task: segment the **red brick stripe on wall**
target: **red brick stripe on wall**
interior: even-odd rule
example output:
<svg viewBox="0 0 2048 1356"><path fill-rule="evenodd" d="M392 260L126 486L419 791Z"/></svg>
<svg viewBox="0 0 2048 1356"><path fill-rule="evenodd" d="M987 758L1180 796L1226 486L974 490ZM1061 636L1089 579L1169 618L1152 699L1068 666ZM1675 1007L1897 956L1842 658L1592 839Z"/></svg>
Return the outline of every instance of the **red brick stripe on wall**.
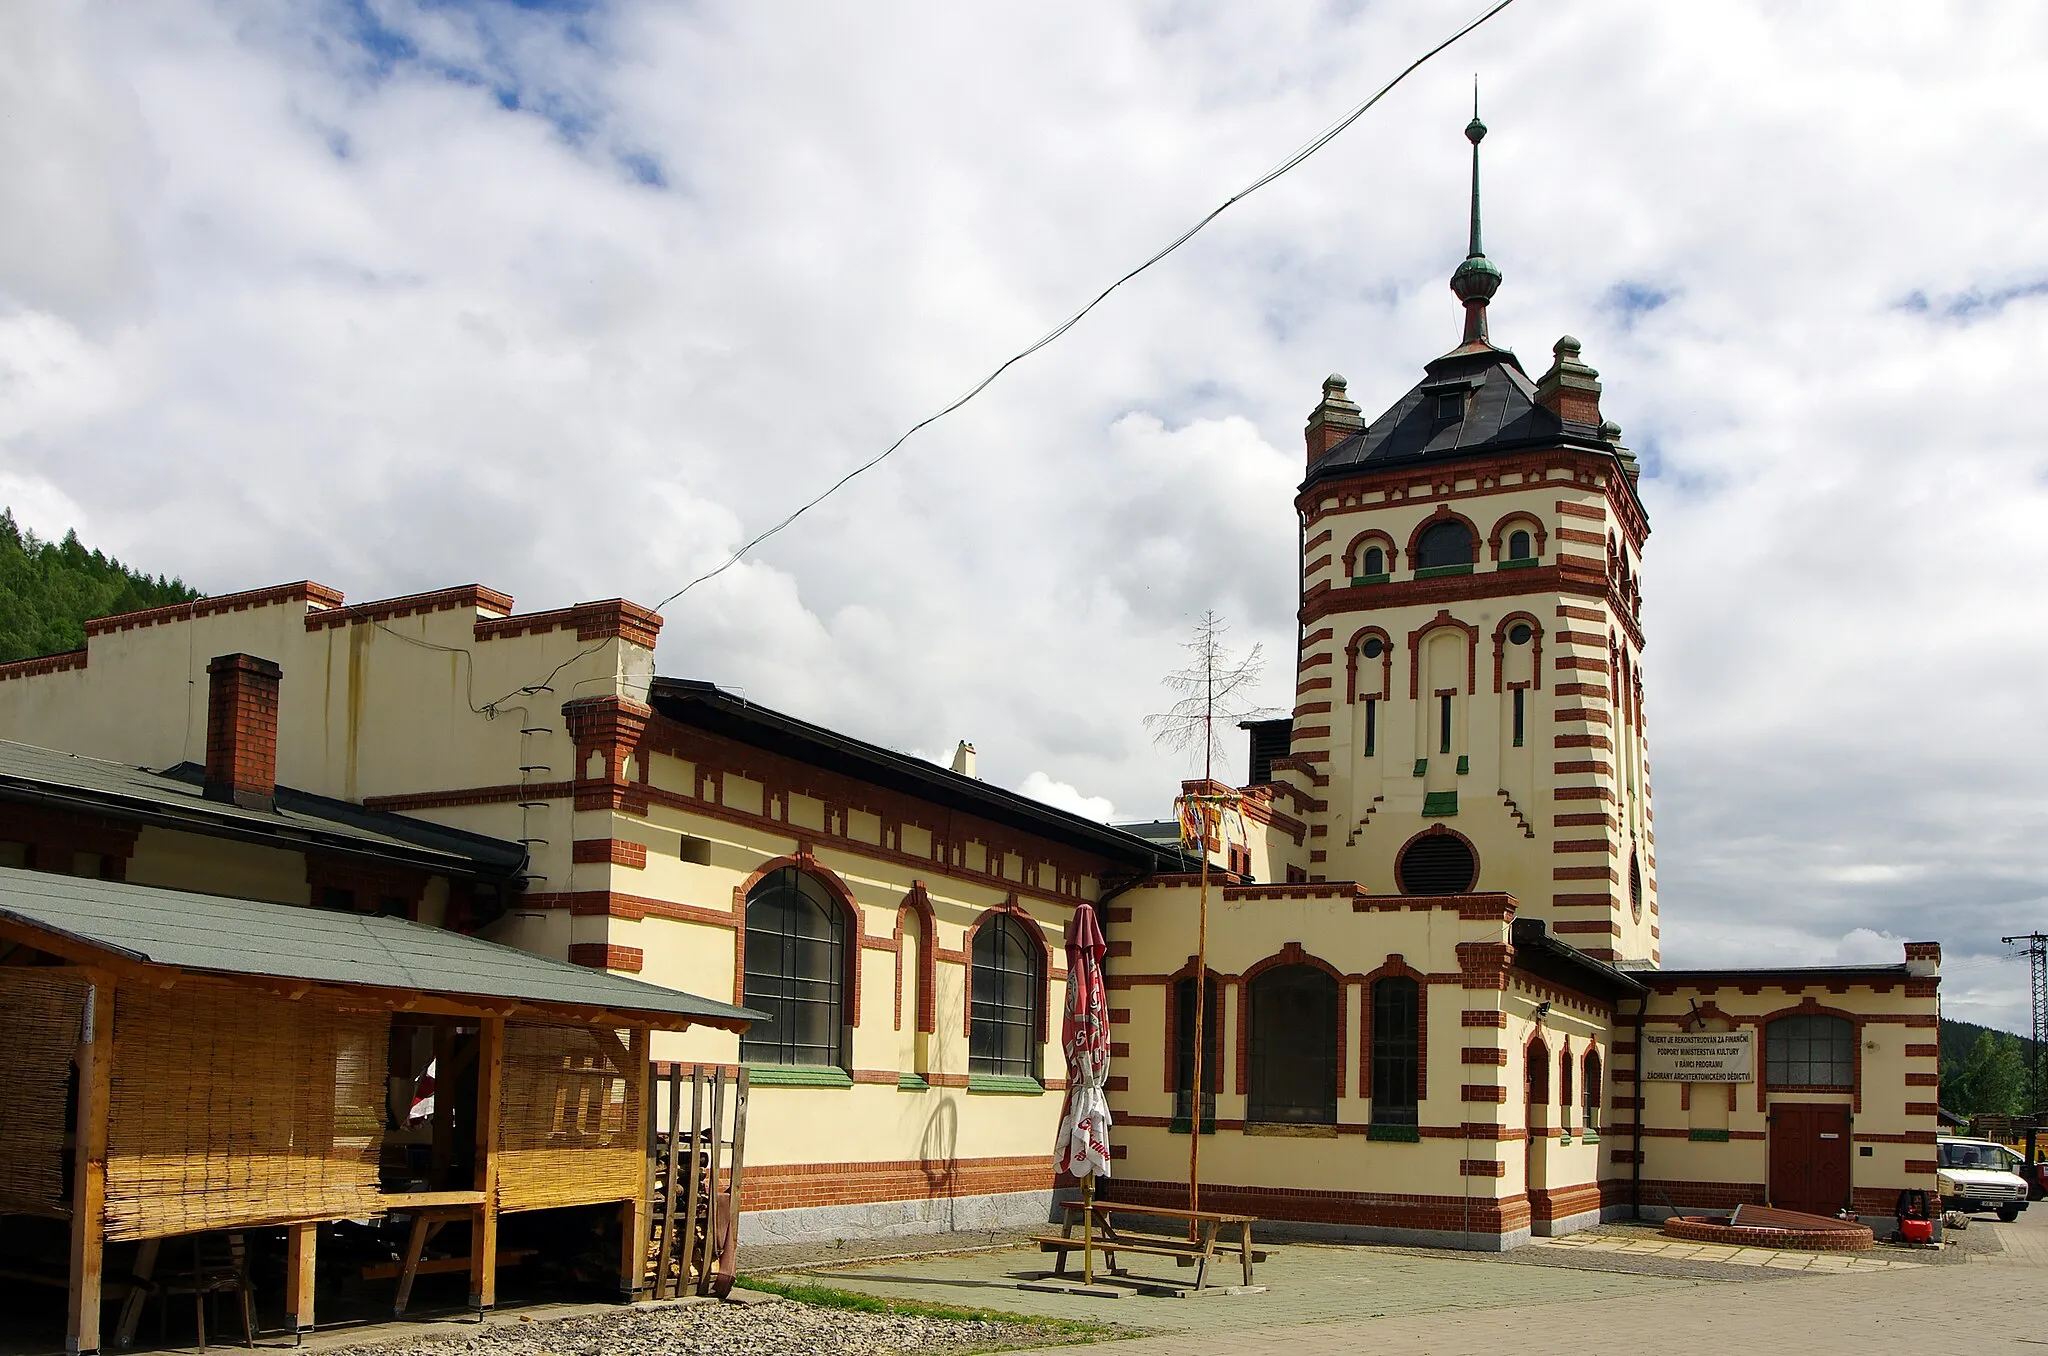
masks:
<svg viewBox="0 0 2048 1356"><path fill-rule="evenodd" d="M1048 1155L973 1159L888 1161L778 1165L746 1165L742 1210L755 1211L920 1200L1050 1190L1055 1186L1055 1174Z"/></svg>
<svg viewBox="0 0 2048 1356"><path fill-rule="evenodd" d="M1201 1193L1205 1209L1257 1215L1263 1219L1356 1226L1499 1234L1528 1228L1530 1207L1521 1195L1503 1197L1369 1193L1225 1185L1204 1182ZM1100 1184L1100 1195L1104 1199L1133 1206L1156 1205L1184 1208L1187 1196L1186 1183L1111 1178Z"/></svg>
<svg viewBox="0 0 2048 1356"><path fill-rule="evenodd" d="M641 948L603 943L573 943L569 950L569 959L572 963L594 968L638 973L643 968L644 954Z"/></svg>

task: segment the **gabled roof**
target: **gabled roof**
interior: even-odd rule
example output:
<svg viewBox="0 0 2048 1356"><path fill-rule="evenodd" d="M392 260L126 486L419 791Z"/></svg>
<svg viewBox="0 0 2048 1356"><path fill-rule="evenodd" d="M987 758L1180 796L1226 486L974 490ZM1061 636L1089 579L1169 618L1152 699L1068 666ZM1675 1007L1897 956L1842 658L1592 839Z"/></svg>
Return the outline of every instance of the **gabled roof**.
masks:
<svg viewBox="0 0 2048 1356"><path fill-rule="evenodd" d="M116 960L202 973L409 991L455 998L574 1007L673 1019L656 1025L703 1024L739 1030L765 1014L405 920L232 898L0 867L0 924L13 923L47 936L52 947L68 941Z"/></svg>
<svg viewBox="0 0 2048 1356"><path fill-rule="evenodd" d="M193 833L379 858L454 876L508 879L519 871L525 856L518 844L282 787L277 788L274 810L251 809L203 796L203 769L189 763L161 772L11 741L0 741L0 802L12 801L151 824Z"/></svg>
<svg viewBox="0 0 2048 1356"><path fill-rule="evenodd" d="M1536 401L1536 386L1511 351L1486 345L1462 347L1427 364L1424 378L1360 432L1340 442L1310 465L1302 488L1343 475L1513 451L1570 447L1611 455L1612 447L1599 440L1597 426L1568 422ZM1436 414L1440 395L1463 394L1463 417L1443 420Z"/></svg>
<svg viewBox="0 0 2048 1356"><path fill-rule="evenodd" d="M656 678L647 699L655 711L668 719L921 799L1094 854L1137 871L1178 870L1186 863L1176 844L1169 847L908 755L857 739L753 703L704 681Z"/></svg>

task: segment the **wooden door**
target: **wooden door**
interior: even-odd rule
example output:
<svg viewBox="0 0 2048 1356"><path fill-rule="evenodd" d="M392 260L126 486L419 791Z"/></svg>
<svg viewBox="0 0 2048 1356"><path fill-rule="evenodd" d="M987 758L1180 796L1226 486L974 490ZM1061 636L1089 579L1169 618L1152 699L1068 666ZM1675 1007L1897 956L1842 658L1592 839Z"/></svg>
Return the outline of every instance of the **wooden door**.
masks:
<svg viewBox="0 0 2048 1356"><path fill-rule="evenodd" d="M1851 1201L1851 1158L1848 1108L1837 1105L1779 1103L1771 1106L1769 1164L1769 1203L1779 1208L1831 1216Z"/></svg>

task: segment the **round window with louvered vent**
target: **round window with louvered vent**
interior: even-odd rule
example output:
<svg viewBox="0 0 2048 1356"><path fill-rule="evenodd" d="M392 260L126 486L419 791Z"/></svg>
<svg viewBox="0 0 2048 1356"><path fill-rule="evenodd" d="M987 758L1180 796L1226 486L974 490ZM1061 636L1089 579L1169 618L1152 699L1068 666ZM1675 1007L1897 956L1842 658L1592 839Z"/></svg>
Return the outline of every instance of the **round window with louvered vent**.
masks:
<svg viewBox="0 0 2048 1356"><path fill-rule="evenodd" d="M1477 866L1471 847L1464 839L1453 833L1425 833L1411 840L1400 855L1397 872L1401 892L1413 895L1451 895L1469 893L1476 882Z"/></svg>
<svg viewBox="0 0 2048 1356"><path fill-rule="evenodd" d="M1643 909L1643 888L1639 854L1632 849L1629 876L1629 884L1632 916L1635 921L1641 922Z"/></svg>

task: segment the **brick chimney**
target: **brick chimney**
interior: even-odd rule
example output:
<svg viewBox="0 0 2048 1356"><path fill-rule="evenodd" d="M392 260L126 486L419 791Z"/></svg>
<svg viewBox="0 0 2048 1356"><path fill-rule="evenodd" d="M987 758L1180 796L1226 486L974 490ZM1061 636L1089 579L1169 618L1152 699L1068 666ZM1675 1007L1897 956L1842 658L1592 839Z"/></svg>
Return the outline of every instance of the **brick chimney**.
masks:
<svg viewBox="0 0 2048 1356"><path fill-rule="evenodd" d="M1555 343L1553 365L1537 382L1536 401L1566 422L1597 428L1602 422L1599 406L1601 388L1596 371L1581 361L1582 346L1576 338L1566 334Z"/></svg>
<svg viewBox="0 0 2048 1356"><path fill-rule="evenodd" d="M215 657L209 664L209 699L204 794L207 799L232 803L248 809L273 809L276 776L280 667L271 661L239 653Z"/></svg>
<svg viewBox="0 0 2048 1356"><path fill-rule="evenodd" d="M1366 425L1359 407L1347 397L1347 381L1340 375L1332 374L1323 383L1323 399L1309 417L1306 427L1307 460L1311 465L1345 439L1365 429Z"/></svg>

